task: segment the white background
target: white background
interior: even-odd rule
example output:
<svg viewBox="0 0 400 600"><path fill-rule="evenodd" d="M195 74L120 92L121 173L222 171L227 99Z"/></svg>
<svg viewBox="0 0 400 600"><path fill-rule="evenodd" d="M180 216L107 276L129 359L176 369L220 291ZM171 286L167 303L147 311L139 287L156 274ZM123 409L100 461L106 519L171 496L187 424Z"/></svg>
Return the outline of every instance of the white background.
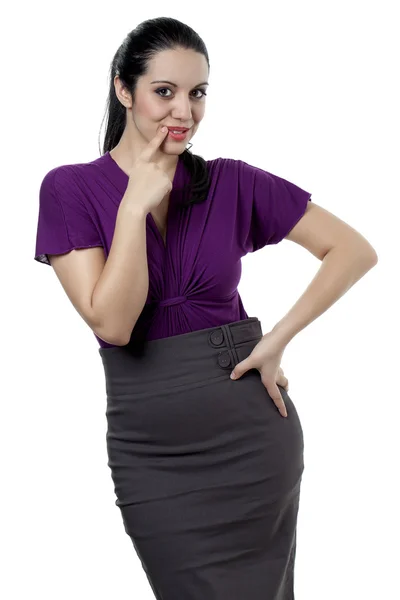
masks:
<svg viewBox="0 0 400 600"><path fill-rule="evenodd" d="M236 157L276 174L311 192L313 201L340 217L366 237L378 253L379 263L329 310L291 340L281 362L303 425L306 449L298 532L295 580L296 600L372 600L397 597L399 549L399 403L398 374L399 318L398 180L399 158L398 22L395 18L395 2L245 2L235 8L231 2L115 2L22 2L4 7L1 15L2 107L2 259L1 494L2 598L56 600L154 598L124 527L115 499L106 453L106 401L103 368L94 335L71 305L51 268L34 261L39 186L45 174L55 166L94 160L99 156L98 140L108 90L107 71L113 55L127 33L146 18L172 16L192 26L207 43L211 66L205 118L193 140L192 152L206 158ZM318 270L320 262L300 246L285 241L244 257L240 293L248 314L260 318L265 334L291 308Z"/></svg>

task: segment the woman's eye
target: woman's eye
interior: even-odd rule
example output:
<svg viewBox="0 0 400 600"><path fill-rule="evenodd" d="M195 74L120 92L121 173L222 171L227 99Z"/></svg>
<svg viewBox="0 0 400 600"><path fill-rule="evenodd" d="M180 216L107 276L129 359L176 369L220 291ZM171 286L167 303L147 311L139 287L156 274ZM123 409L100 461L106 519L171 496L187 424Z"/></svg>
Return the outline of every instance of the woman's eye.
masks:
<svg viewBox="0 0 400 600"><path fill-rule="evenodd" d="M156 90L156 93L162 97L167 98L171 97L169 96L162 94L159 93L162 92L166 90L171 91L169 88L160 88ZM207 95L208 94L204 91L206 90L198 89L193 91L197 92L201 92L203 94L201 95L196 97L196 99L201 99L202 97Z"/></svg>
<svg viewBox="0 0 400 600"><path fill-rule="evenodd" d="M206 91L201 89L198 89L194 91L198 91L202 93L202 96L199 97L199 99L202 98L202 97L207 95Z"/></svg>
<svg viewBox="0 0 400 600"><path fill-rule="evenodd" d="M169 88L159 88L161 89L157 89L156 92L158 94L160 94L158 93L166 90L170 91ZM161 94L162 97L166 97L164 96Z"/></svg>

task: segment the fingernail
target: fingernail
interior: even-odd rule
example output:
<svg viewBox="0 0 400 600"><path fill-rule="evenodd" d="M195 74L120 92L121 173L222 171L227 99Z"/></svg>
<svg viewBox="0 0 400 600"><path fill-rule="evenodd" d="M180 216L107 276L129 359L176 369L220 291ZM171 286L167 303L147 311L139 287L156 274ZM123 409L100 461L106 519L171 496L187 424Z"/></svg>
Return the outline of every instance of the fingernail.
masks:
<svg viewBox="0 0 400 600"><path fill-rule="evenodd" d="M231 380L232 379L235 379L235 375L233 371L230 375Z"/></svg>

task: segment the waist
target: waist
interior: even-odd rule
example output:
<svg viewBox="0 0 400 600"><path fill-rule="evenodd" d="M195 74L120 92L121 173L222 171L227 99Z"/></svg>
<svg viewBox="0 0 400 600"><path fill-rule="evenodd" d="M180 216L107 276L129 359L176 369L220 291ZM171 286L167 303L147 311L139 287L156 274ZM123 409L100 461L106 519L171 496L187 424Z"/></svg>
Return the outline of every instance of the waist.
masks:
<svg viewBox="0 0 400 600"><path fill-rule="evenodd" d="M98 348L103 364L108 395L119 395L146 394L177 386L196 384L205 379L226 377L236 365L247 357L263 335L261 323L257 317L250 317L246 319L192 332L160 339L131 343L121 347Z"/></svg>

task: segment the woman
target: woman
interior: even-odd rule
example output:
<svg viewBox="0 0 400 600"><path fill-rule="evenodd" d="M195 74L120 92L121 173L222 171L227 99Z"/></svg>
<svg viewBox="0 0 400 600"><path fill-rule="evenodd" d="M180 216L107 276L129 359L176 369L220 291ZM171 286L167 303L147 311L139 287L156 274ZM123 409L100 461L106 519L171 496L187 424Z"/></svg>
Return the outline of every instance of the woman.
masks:
<svg viewBox="0 0 400 600"><path fill-rule="evenodd" d="M156 597L165 600L286 600L293 598L296 528L303 464L303 433L280 363L286 346L296 334L326 310L377 262L376 252L359 233L311 201L310 193L279 177L238 159L220 158L207 161L185 149L204 116L210 64L204 43L189 26L168 17L143 22L127 36L111 63L108 121L102 156L91 163L64 165L51 170L42 181L35 260L53 267L70 300L96 336L104 367L107 397L107 450L114 487L126 532L130 537ZM286 238L301 245L324 262L313 281L289 313L264 336L259 319L247 315L237 290L243 255Z"/></svg>

